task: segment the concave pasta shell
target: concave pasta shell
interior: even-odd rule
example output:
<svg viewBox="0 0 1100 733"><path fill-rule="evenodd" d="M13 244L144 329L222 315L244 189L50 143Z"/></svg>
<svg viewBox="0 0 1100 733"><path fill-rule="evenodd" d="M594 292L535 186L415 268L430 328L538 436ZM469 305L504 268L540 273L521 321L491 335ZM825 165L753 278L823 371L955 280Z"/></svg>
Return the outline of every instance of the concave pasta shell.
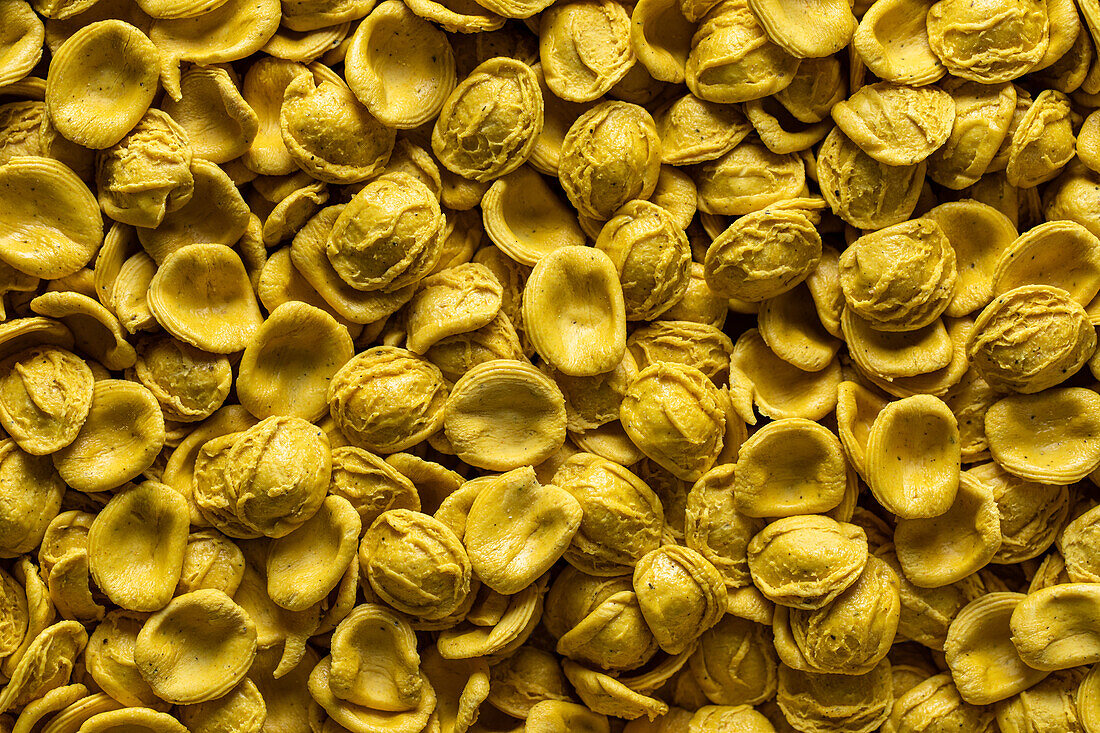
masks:
<svg viewBox="0 0 1100 733"><path fill-rule="evenodd" d="M850 98L834 105L830 113L839 128L867 154L883 164L896 166L913 165L928 158L945 143L950 135L956 114L954 100L948 93L933 86L914 87L886 82L864 85L854 92Z"/></svg>
<svg viewBox="0 0 1100 733"><path fill-rule="evenodd" d="M870 434L875 418L886 405L888 400L855 381L843 381L838 386L838 399L836 411L838 435L852 465L866 481L867 474L866 465L866 452Z"/></svg>
<svg viewBox="0 0 1100 733"><path fill-rule="evenodd" d="M243 580L246 561L242 551L228 538L214 530L202 530L188 535L184 558L183 570L177 592L182 593L205 588L213 588L222 590L228 594L235 593Z"/></svg>
<svg viewBox="0 0 1100 733"><path fill-rule="evenodd" d="M127 488L114 495L93 521L88 534L89 567L97 586L117 605L133 611L157 611L171 600L180 579L187 540L189 514L186 499L170 487L156 482L146 482L136 486Z"/></svg>
<svg viewBox="0 0 1100 733"><path fill-rule="evenodd" d="M556 96L571 102L591 102L600 98L627 75L636 62L630 35L631 18L626 8L608 0L571 0L551 5L540 17L539 34L539 54L545 81Z"/></svg>
<svg viewBox="0 0 1100 733"><path fill-rule="evenodd" d="M333 268L326 251L329 234L346 205L342 204L325 208L313 216L296 234L290 248L291 262L301 275L335 312L352 323L361 324L380 322L406 304L413 296L417 288L416 282L390 293L379 291L361 291L347 284Z"/></svg>
<svg viewBox="0 0 1100 733"><path fill-rule="evenodd" d="M133 227L115 222L104 236L102 245L96 255L93 266L93 280L96 296L106 307L113 308L112 292L114 283L124 263L141 249Z"/></svg>
<svg viewBox="0 0 1100 733"><path fill-rule="evenodd" d="M181 248L166 259L151 282L148 295L149 306L159 323L176 338L206 351L227 354L242 350L248 345L263 322L255 296L240 258L231 248L217 244L195 244Z"/></svg>
<svg viewBox="0 0 1100 733"><path fill-rule="evenodd" d="M678 655L694 647L699 635L715 625L725 613L727 605L727 591L720 572L699 552L682 546L669 545L650 551L639 560L634 570L631 581L641 613L662 650L669 654Z"/></svg>
<svg viewBox="0 0 1100 733"><path fill-rule="evenodd" d="M479 65L459 83L447 98L436 120L432 134L432 149L440 163L452 172L479 182L489 182L515 170L529 158L543 126L544 102L537 75L528 65L515 59L496 57ZM486 100L493 100L493 107L486 109Z"/></svg>
<svg viewBox="0 0 1100 733"><path fill-rule="evenodd" d="M70 487L87 492L105 491L121 486L149 468L163 447L165 436L163 415L158 402L149 390L137 383L124 380L106 379L95 382L89 415L73 442L51 456L60 475Z"/></svg>
<svg viewBox="0 0 1100 733"><path fill-rule="evenodd" d="M573 445L582 450L625 466L633 466L646 457L630 438L619 420L615 420L598 427L588 429L583 432L571 432L569 436ZM567 441L566 449L572 446Z"/></svg>
<svg viewBox="0 0 1100 733"><path fill-rule="evenodd" d="M169 705L157 697L141 677L133 660L132 645L148 614L122 610L113 610L108 613L92 631L85 657L85 666L91 679L102 689L113 695L122 706L144 706L159 710L167 710ZM98 705L90 706L97 709L87 711L89 715L121 707L117 706L100 710Z"/></svg>
<svg viewBox="0 0 1100 733"><path fill-rule="evenodd" d="M329 686L335 696L350 703L381 711L400 712L415 710L425 691L415 633L407 620L385 606L373 603L358 605L338 626L332 636Z"/></svg>
<svg viewBox="0 0 1100 733"><path fill-rule="evenodd" d="M279 123L283 141L296 164L316 179L330 183L349 184L366 180L380 172L389 160L395 141L395 132L375 119L341 80L318 82L306 74L297 78L286 87L279 115Z"/></svg>
<svg viewBox="0 0 1100 733"><path fill-rule="evenodd" d="M326 184L318 180L295 189L279 201L266 217L261 229L261 242L268 247L273 247L291 236L323 205L327 202L329 194Z"/></svg>
<svg viewBox="0 0 1100 733"><path fill-rule="evenodd" d="M370 181L343 208L329 232L326 254L331 266L348 285L363 291L381 290L393 292L420 281L436 266L442 253L445 217L440 208L437 195L425 184L412 175L402 172L393 172Z"/></svg>
<svg viewBox="0 0 1100 733"><path fill-rule="evenodd" d="M928 394L943 398L958 384L963 380L970 368L970 364L966 350L967 342L974 328L974 322L968 318L947 319L947 332L952 344L952 355L950 363L941 369L910 377L898 377L888 380L864 370L857 364L855 369L872 384L888 394L898 398L910 397L916 394Z"/></svg>
<svg viewBox="0 0 1100 733"><path fill-rule="evenodd" d="M0 6L0 15L5 21L5 37L0 43L0 87L20 81L30 73L41 58L45 33L43 24L29 4L20 0L5 0Z"/></svg>
<svg viewBox="0 0 1100 733"><path fill-rule="evenodd" d="M193 704L218 698L229 691L245 676L256 654L256 625L246 612L220 590L204 589L178 596L145 623L134 644L134 659L142 676L160 698L176 704Z"/></svg>
<svg viewBox="0 0 1100 733"><path fill-rule="evenodd" d="M804 371L819 371L829 366L842 344L828 332L821 322L811 292L801 284L793 289L764 301L760 305L757 325L761 336L775 354L784 360Z"/></svg>
<svg viewBox="0 0 1100 733"><path fill-rule="evenodd" d="M765 97L781 91L792 82L800 61L772 42L746 0L727 0L723 2L708 2L696 13L699 23L685 69L687 87L698 97L712 102L732 104Z"/></svg>
<svg viewBox="0 0 1100 733"><path fill-rule="evenodd" d="M157 47L141 30L121 20L108 19L83 27L67 39L54 54L47 79L46 102L51 122L64 137L82 146L94 149L104 149L120 141L144 115L155 95L160 68Z"/></svg>
<svg viewBox="0 0 1100 733"><path fill-rule="evenodd" d="M389 731L393 733L415 733L424 729L436 704L435 692L425 676L421 675L422 693L419 701L414 709L402 712L383 711L341 700L332 691L330 680L332 657L328 655L314 667L308 678L308 690L314 701L327 712L331 719L346 729L364 731Z"/></svg>
<svg viewBox="0 0 1100 733"><path fill-rule="evenodd" d="M257 135L241 160L247 168L258 174L268 176L285 176L296 172L297 165L284 143L280 123L280 113L286 89L292 82L300 78L311 78L311 74L303 64L272 57L261 57L249 66L240 88L243 98L257 114L259 123Z"/></svg>
<svg viewBox="0 0 1100 733"><path fill-rule="evenodd" d="M87 622L95 622L102 619L106 610L92 595L88 556L86 551L82 548L67 553L53 565L50 571L47 584L49 588L51 600L61 616Z"/></svg>
<svg viewBox="0 0 1100 733"><path fill-rule="evenodd" d="M993 276L993 296L1000 295L1020 286L1036 284L1049 285L1063 289L1082 306L1087 306L1100 291L1100 239L1079 223L1066 220L1056 220L1043 223L1025 232L1000 253Z"/></svg>
<svg viewBox="0 0 1100 733"><path fill-rule="evenodd" d="M628 438L627 445L635 447L657 464L683 481L692 482L702 477L721 457L727 430L726 417L728 401L703 372L692 366L669 362L657 362L640 371L629 383L620 406L620 423ZM615 427L615 423L609 423L600 430Z"/></svg>
<svg viewBox="0 0 1100 733"><path fill-rule="evenodd" d="M259 120L255 112L243 98L234 79L226 69L218 66L194 66L183 74L180 81L181 98L177 101L170 98L163 100L163 109L187 132L194 156L220 165L244 154L250 147L258 132Z"/></svg>
<svg viewBox="0 0 1100 733"><path fill-rule="evenodd" d="M494 181L481 200L481 209L485 231L491 241L511 258L523 265L534 266L542 257L560 247L585 245L586 237L577 220L576 212L553 190L544 177L528 166L522 167Z"/></svg>
<svg viewBox="0 0 1100 733"><path fill-rule="evenodd" d="M1036 394L1018 394L1002 398L989 408L985 416L985 432L993 459L1008 472L1028 480L1063 485L1072 484L1084 478L1100 464L1100 395L1088 388L1051 388Z"/></svg>
<svg viewBox="0 0 1100 733"><path fill-rule="evenodd" d="M145 252L140 252L127 259L119 271L112 288L112 301L111 305L120 324L129 334L142 330L150 330L155 328L155 320L148 308L146 301L148 286L156 270L156 263Z"/></svg>
<svg viewBox="0 0 1100 733"><path fill-rule="evenodd" d="M871 72L882 79L901 84L923 85L934 82L946 74L946 69L931 49L925 22L928 9L934 4L934 0L889 0L874 3L862 17L853 37L853 49Z"/></svg>
<svg viewBox="0 0 1100 733"><path fill-rule="evenodd" d="M352 38L345 59L345 77L354 94L383 125L400 129L411 129L431 120L437 115L457 83L454 54L446 35L427 21L414 15L400 0L385 0L361 23Z"/></svg>
<svg viewBox="0 0 1100 733"><path fill-rule="evenodd" d="M843 332L840 328L840 315L844 310L844 290L840 285L840 254L832 245L824 244L822 248L822 255L815 268L806 278L805 283L810 289L810 294L814 301L814 307L817 311L817 318L828 333L837 338L843 337Z"/></svg>
<svg viewBox="0 0 1100 733"><path fill-rule="evenodd" d="M752 126L737 107L704 101L689 93L657 110L654 116L657 129L662 142L661 161L666 164L681 166L713 160L721 157L737 146L753 130Z"/></svg>
<svg viewBox="0 0 1100 733"><path fill-rule="evenodd" d="M404 450L424 440L438 431L442 424L447 391L441 372L433 364L402 348L381 346L369 349L355 356L334 376L329 388L330 412L341 431L350 443L377 452L392 453Z"/></svg>
<svg viewBox="0 0 1100 733"><path fill-rule="evenodd" d="M97 301L85 295L72 291L52 291L36 297L30 304L31 310L39 315L55 318L65 324L72 333L76 345L80 350L98 361L107 369L120 370L132 367L136 361L136 352L127 340L127 335L113 314Z"/></svg>
<svg viewBox="0 0 1100 733"><path fill-rule="evenodd" d="M797 725L811 729L841 727L847 733L871 733L881 727L890 714L897 689L892 673L897 667L884 659L869 673L861 675L820 674L796 670L784 665L779 666L776 703L783 715Z"/></svg>
<svg viewBox="0 0 1100 733"><path fill-rule="evenodd" d="M206 160L196 159L191 163L194 188L190 201L181 208L167 214L156 229L137 228L137 235L142 247L158 264L162 264L175 251L187 245L198 243L232 246L245 234L248 225L249 207L232 181L220 167Z"/></svg>
<svg viewBox="0 0 1100 733"><path fill-rule="evenodd" d="M921 193L928 163L924 161L912 166L888 166L876 161L865 153L838 128L834 128L825 139L818 151L817 172L822 194L834 212L850 225L863 229L878 229L903 222L911 217Z"/></svg>
<svg viewBox="0 0 1100 733"><path fill-rule="evenodd" d="M867 440L865 463L865 473L874 496L887 510L904 519L936 517L948 510L955 498L960 474L960 442L956 418L947 406L938 398L928 395L918 395L891 402L884 406L875 418Z"/></svg>
<svg viewBox="0 0 1100 733"><path fill-rule="evenodd" d="M678 2L674 0L642 0L635 5L631 15L631 44L638 60L655 80L679 84L685 81L685 68L695 27L682 13Z"/></svg>
<svg viewBox="0 0 1100 733"><path fill-rule="evenodd" d="M362 523L357 511L347 499L336 495L329 495L316 513L296 530L270 543L266 569L269 596L280 606L292 611L304 611L325 598L339 583L348 565L356 555Z"/></svg>
<svg viewBox="0 0 1100 733"><path fill-rule="evenodd" d="M513 360L498 359L474 366L454 386L444 409L443 425L447 437L459 457L469 464L495 471L507 471L527 465L536 465L547 458L562 445L566 437L566 421L564 397L555 383L529 363Z"/></svg>
<svg viewBox="0 0 1100 733"><path fill-rule="evenodd" d="M567 549L581 522L582 507L571 493L553 484L542 485L530 466L508 472L481 488L470 509L465 528L465 542L474 572L491 588L499 593L508 594L519 592L542 576ZM503 537L499 530L499 520L518 506L524 506L524 519L513 523Z"/></svg>
<svg viewBox="0 0 1100 733"><path fill-rule="evenodd" d="M799 418L789 418L769 423L751 436L739 449L737 467L732 485L735 506L739 512L751 517L777 517L826 512L837 506L843 498L847 483L845 455L839 439L826 428L813 421Z"/></svg>
<svg viewBox="0 0 1100 733"><path fill-rule="evenodd" d="M11 679L0 692L0 710L6 711L14 707L21 708L34 701L46 690L67 680L73 660L77 658L85 648L88 638L85 629L77 621L65 620L46 627L33 638L11 673Z"/></svg>
<svg viewBox="0 0 1100 733"><path fill-rule="evenodd" d="M330 379L355 353L348 331L330 315L315 307L298 301L290 301L277 307L255 332L242 357L236 384L238 399L252 414L261 419L274 415L289 415L311 420L318 420L328 409L327 391Z"/></svg>
<svg viewBox="0 0 1100 733"><path fill-rule="evenodd" d="M745 383L741 385L750 389L751 398L761 413L774 419L799 417L819 421L836 407L837 387L841 381L840 362L834 357L824 369L814 372L804 371L776 356L767 345L757 329L750 329L742 334L734 345L731 361L731 373L735 369ZM737 375L731 377L731 384L737 385Z"/></svg>
<svg viewBox="0 0 1100 733"><path fill-rule="evenodd" d="M198 64L211 64L235 61L245 58L259 50L278 29L281 13L279 0L228 0L214 9L193 18L163 19L154 21L149 31L149 36L160 52L161 81L170 97L177 100L181 97L179 64L182 60Z"/></svg>
<svg viewBox="0 0 1100 733"><path fill-rule="evenodd" d="M867 562L868 550L865 532L858 526L839 522L823 515L805 515L782 518L768 525L752 538L747 547L748 566L754 583L768 599L780 605L807 610L822 609L858 580Z"/></svg>
<svg viewBox="0 0 1100 733"><path fill-rule="evenodd" d="M914 331L898 332L878 331L849 308L844 308L841 320L842 331L853 362L863 370L885 380L922 375L949 366L954 352L952 342L941 318L937 318L930 324Z"/></svg>
<svg viewBox="0 0 1100 733"><path fill-rule="evenodd" d="M407 347L415 353L424 354L435 344L445 338L470 332L487 325L497 317L502 306L503 286L488 268L478 263L464 263L441 271L421 281L418 292L406 309Z"/></svg>
<svg viewBox="0 0 1100 733"><path fill-rule="evenodd" d="M523 320L525 330L539 354L557 369L570 376L591 376L611 371L621 362L626 348L625 304L618 274L611 259L601 251L591 247L567 246L556 249L539 260L528 279L523 292Z"/></svg>
<svg viewBox="0 0 1100 733"><path fill-rule="evenodd" d="M655 363L663 361L675 362L695 367L707 375L717 384L721 384L728 371L733 343L725 333L711 325L689 321L663 320L652 322L633 331L627 341L627 348L637 366L631 365L630 372L645 368Z"/></svg>
<svg viewBox="0 0 1100 733"><path fill-rule="evenodd" d="M961 580L985 566L993 558L1001 544L999 515L992 491L968 474L962 473L954 501L946 512L936 517L913 519L898 519L894 540L902 572L913 585L923 588L939 588Z"/></svg>
<svg viewBox="0 0 1100 733"><path fill-rule="evenodd" d="M1017 104L1017 88L1011 83L988 85L951 78L942 87L954 98L956 111L955 124L946 142L929 160L929 177L944 186L954 190L963 189L976 183L986 171L992 168L991 164L1005 140Z"/></svg>
<svg viewBox="0 0 1100 733"><path fill-rule="evenodd" d="M87 187L68 167L53 159L36 157L16 157L0 167L0 260L22 272L39 277L54 279L73 274L92 260L103 239L103 222L98 203Z"/></svg>
<svg viewBox="0 0 1100 733"><path fill-rule="evenodd" d="M167 419L177 423L194 423L210 417L224 402L233 384L232 369L228 358L222 355L215 355L195 348L165 334L141 339L138 344L138 359L132 376L151 390L160 403Z"/></svg>
<svg viewBox="0 0 1100 733"><path fill-rule="evenodd" d="M0 556L8 558L31 552L42 542L61 505L64 483L45 457L31 456L17 447L13 441L0 441L0 474L5 479L0 486L3 490L2 532L0 532ZM14 664L18 655L17 649L9 659L9 664ZM28 645L32 639L24 635L22 641ZM32 608L31 618L36 615Z"/></svg>
<svg viewBox="0 0 1100 733"><path fill-rule="evenodd" d="M1100 662L1100 627L1096 624L1100 607L1100 585L1089 583L1066 583L1043 588L1024 597L1012 612L1011 621L1012 641L1024 662L1035 669L1051 671Z"/></svg>
<svg viewBox="0 0 1100 733"><path fill-rule="evenodd" d="M972 705L988 705L1008 698L1046 678L1047 673L1031 667L1021 658L1013 644L1013 632L1010 626L1015 610L1027 596L1021 593L993 592L972 601L959 612L949 626L945 646L946 659L961 697Z"/></svg>

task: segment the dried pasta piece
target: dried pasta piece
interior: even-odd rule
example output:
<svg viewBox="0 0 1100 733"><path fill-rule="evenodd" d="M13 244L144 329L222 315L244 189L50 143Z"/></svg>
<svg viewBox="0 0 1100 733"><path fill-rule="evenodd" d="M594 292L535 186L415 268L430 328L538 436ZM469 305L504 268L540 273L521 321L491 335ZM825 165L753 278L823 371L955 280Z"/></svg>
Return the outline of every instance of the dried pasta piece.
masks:
<svg viewBox="0 0 1100 733"><path fill-rule="evenodd" d="M582 505L566 490L552 484L540 485L531 467L514 469L481 488L469 511L464 538L474 572L490 588L504 594L514 594L537 580L568 548L581 523Z"/></svg>
<svg viewBox="0 0 1100 733"><path fill-rule="evenodd" d="M164 418L157 400L149 390L139 384L125 380L105 379L95 383L87 418L72 443L51 455L58 472L69 486L88 492L105 491L119 487L139 475L152 465L163 446L165 438Z"/></svg>
<svg viewBox="0 0 1100 733"><path fill-rule="evenodd" d="M231 690L243 679L256 655L256 625L246 612L220 590L202 589L176 597L165 607L149 618L138 634L134 644L134 658L141 675L159 697L175 704L192 704L217 699Z"/></svg>
<svg viewBox="0 0 1100 733"><path fill-rule="evenodd" d="M1015 611L1028 596L1019 593L993 592L976 599L963 608L951 623L945 645L947 661L960 696L971 705L988 705L1008 698L1044 679L1047 673L1028 666L1016 650L1010 621L1015 615Z"/></svg>
<svg viewBox="0 0 1100 733"><path fill-rule="evenodd" d="M159 71L158 48L141 30L121 20L109 19L87 25L72 35L55 51L46 87L46 105L53 125L66 139L88 148L103 149L116 144L137 124L152 102L156 92Z"/></svg>
<svg viewBox="0 0 1100 733"><path fill-rule="evenodd" d="M986 565L996 553L1001 543L999 516L991 489L963 472L953 504L945 512L932 518L899 519L894 535L894 540L902 571L910 582L919 587L938 588L963 579Z"/></svg>
<svg viewBox="0 0 1100 733"><path fill-rule="evenodd" d="M941 400L929 395L916 395L885 405L875 418L866 445L865 472L875 498L889 511L904 519L930 518L943 514L954 502L960 479L960 445L956 418Z"/></svg>
<svg viewBox="0 0 1100 733"><path fill-rule="evenodd" d="M90 262L103 240L103 223L98 204L86 185L65 165L50 158L26 156L15 158L0 166L0 260L19 271L36 277L57 278L73 274Z"/></svg>
<svg viewBox="0 0 1100 733"><path fill-rule="evenodd" d="M128 610L150 612L163 608L171 599L180 580L186 547L189 514L186 500L169 486L150 481L126 488L114 495L93 521L88 534L88 550L89 568L97 586L117 605Z"/></svg>
<svg viewBox="0 0 1100 733"><path fill-rule="evenodd" d="M443 411L443 425L446 436L458 456L468 464L495 471L506 471L540 463L562 446L566 436L566 417L564 397L556 384L535 367L521 361L500 359L482 363L467 371L454 386Z"/></svg>
<svg viewBox="0 0 1100 733"><path fill-rule="evenodd" d="M579 246L567 246L556 249L539 260L528 279L522 295L522 310L526 333L539 354L558 370L570 376L592 376L609 372L621 362L626 348L626 317L623 290L613 261L599 249Z"/></svg>
<svg viewBox="0 0 1100 733"><path fill-rule="evenodd" d="M415 15L404 3L397 0L385 0L361 23L350 41L345 60L345 77L350 88L371 114L385 126L406 129L414 128L436 117L456 84L454 52L445 34L427 21Z"/></svg>
<svg viewBox="0 0 1100 733"><path fill-rule="evenodd" d="M175 337L205 351L227 354L244 350L263 321L254 292L239 256L231 248L218 244L195 244L183 247L172 253L158 269L149 287L149 307L160 324Z"/></svg>

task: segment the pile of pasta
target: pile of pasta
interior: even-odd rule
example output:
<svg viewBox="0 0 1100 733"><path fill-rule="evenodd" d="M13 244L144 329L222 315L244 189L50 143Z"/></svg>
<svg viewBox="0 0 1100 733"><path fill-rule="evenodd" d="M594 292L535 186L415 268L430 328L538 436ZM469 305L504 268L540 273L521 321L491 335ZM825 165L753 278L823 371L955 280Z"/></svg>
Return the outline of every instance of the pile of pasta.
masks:
<svg viewBox="0 0 1100 733"><path fill-rule="evenodd" d="M4 733L677 733L1100 733L1100 353L1100 7L1092 0L225 0L0 0L0 730Z"/></svg>

